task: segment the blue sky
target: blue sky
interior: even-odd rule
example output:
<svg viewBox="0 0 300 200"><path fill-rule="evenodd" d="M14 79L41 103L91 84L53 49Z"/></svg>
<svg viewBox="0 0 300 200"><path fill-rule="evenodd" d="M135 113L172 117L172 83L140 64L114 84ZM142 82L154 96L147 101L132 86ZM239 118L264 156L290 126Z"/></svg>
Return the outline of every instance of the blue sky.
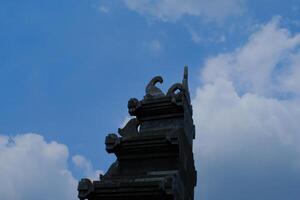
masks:
<svg viewBox="0 0 300 200"><path fill-rule="evenodd" d="M9 184L1 191L6 199L32 199L39 194L36 190L36 180L26 188L16 182L27 180L26 174L47 178L48 171L53 172L50 186L57 196L49 195L49 199L72 199L76 193L76 180L86 176L93 177L97 170L106 170L115 158L104 151L104 138L109 133L117 131L127 116L127 100L132 97L142 98L145 86L154 75L164 76L163 90L181 79L184 65L188 65L190 74L190 88L193 101L197 137L194 150L198 173L197 199L299 199L300 193L297 188L300 184L300 127L297 121L300 116L300 63L300 3L296 0L279 1L215 0L209 2L202 0L173 1L163 0L136 0L112 1L90 0L16 1L0 0L0 7L0 151L0 174ZM15 173L27 158L32 162L24 167L24 175ZM59 179L67 182L62 187L55 184ZM15 190L24 191L20 197L15 194ZM41 161L50 165L40 166ZM67 192L58 192L61 187ZM47 187L39 189L45 192ZM33 170L44 168L40 171Z"/></svg>

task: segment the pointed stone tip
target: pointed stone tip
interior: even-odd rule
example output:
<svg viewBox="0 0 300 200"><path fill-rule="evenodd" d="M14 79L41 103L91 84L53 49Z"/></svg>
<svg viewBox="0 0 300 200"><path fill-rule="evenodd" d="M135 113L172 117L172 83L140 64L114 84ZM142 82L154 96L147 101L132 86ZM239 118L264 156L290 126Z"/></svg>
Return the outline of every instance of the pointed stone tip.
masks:
<svg viewBox="0 0 300 200"><path fill-rule="evenodd" d="M188 79L188 67L186 64L184 67L184 75L183 79L186 80Z"/></svg>

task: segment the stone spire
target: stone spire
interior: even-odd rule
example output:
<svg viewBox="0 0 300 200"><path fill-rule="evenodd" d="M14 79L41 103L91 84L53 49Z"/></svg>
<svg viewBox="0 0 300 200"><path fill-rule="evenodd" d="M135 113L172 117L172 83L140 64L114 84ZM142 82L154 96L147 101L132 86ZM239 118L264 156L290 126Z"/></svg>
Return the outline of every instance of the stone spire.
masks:
<svg viewBox="0 0 300 200"><path fill-rule="evenodd" d="M192 148L195 135L195 129L192 117L192 109L188 86L188 70L185 66L184 74L182 82L173 84L168 90L166 94L155 85L158 83L164 83L162 77L158 76L154 77L148 84L146 88L146 93L142 101L132 97L128 102L128 112L133 118L122 128L118 128L118 134L110 134L105 138L106 152L115 154L117 158L106 173L100 176L99 180L92 181L88 179L83 179L79 182L78 189L78 197L82 200L86 199L91 200L130 200L139 199L148 200L159 199L194 200L194 188L196 185L196 171L194 166L194 162Z"/></svg>

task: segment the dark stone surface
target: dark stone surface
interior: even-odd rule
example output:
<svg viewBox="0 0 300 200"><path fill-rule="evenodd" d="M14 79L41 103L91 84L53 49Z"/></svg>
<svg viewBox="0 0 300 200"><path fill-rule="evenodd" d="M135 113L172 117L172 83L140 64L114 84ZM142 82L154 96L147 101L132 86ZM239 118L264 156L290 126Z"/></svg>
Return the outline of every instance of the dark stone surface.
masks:
<svg viewBox="0 0 300 200"><path fill-rule="evenodd" d="M135 117L128 122L124 128L118 128L118 134L109 134L106 138L105 143L107 152L116 154L117 159L105 174L100 176L99 180L91 181L88 179L83 179L79 182L78 189L78 197L82 200L86 199L91 200L131 200L135 199L152 200L158 199L173 200L194 200L194 188L196 185L196 171L194 166L194 162L192 148L195 135L195 129L192 117L192 109L188 86L188 76L187 67L184 68L184 77L182 83L174 83L165 95L155 84L164 80L159 76L153 78L146 87L146 94L142 100L138 100L134 98L130 99L128 103L129 114Z"/></svg>

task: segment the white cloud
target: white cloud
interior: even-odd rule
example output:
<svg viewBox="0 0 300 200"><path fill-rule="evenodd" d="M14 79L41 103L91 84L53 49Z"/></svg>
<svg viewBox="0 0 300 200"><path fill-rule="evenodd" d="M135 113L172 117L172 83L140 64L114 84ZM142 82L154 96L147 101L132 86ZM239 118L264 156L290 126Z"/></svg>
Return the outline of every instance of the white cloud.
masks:
<svg viewBox="0 0 300 200"><path fill-rule="evenodd" d="M201 74L202 86L198 88L196 96L193 100L194 112L194 118L196 126L197 136L195 143L195 158L197 162L198 180L197 198L205 200L230 199L256 200L265 199L284 199L295 200L299 198L300 192L297 188L300 184L300 99L299 95L300 89L299 73L300 69L299 58L300 36L291 34L287 29L280 27L280 18L274 18L251 36L246 44L232 52L209 58L206 62Z"/></svg>
<svg viewBox="0 0 300 200"><path fill-rule="evenodd" d="M242 47L231 53L221 54L206 61L206 66L202 75L203 82L210 82L220 78L233 81L234 86L240 91L244 90L262 95L271 95L279 93L295 92L300 93L296 85L297 80L291 79L295 73L299 73L298 61L300 55L297 49L300 43L300 34L293 35L286 29L279 27L280 18L275 17L272 21L264 26L250 37L248 42Z"/></svg>
<svg viewBox="0 0 300 200"><path fill-rule="evenodd" d="M233 15L241 14L243 12L245 0L212 0L208 1L204 0L184 0L186 1L178 0L131 0L124 0L125 4L131 9L143 14L152 16L160 20L167 21L175 21L179 19L184 15L199 16L209 19L218 20L222 20L227 17Z"/></svg>
<svg viewBox="0 0 300 200"><path fill-rule="evenodd" d="M69 170L67 162L69 155L68 148L64 145L53 141L47 143L41 135L31 134L32 133L15 136L16 137L0 136L0 175L1 179L0 184L0 188L1 200L48 200L72 200L77 199L77 181Z"/></svg>
<svg viewBox="0 0 300 200"><path fill-rule="evenodd" d="M93 166L91 162L81 155L76 155L72 157L72 159L73 163L79 168L83 170L84 173L82 174L86 177L87 177L92 180L98 180L99 178L99 174L103 174L103 171L99 170L94 170Z"/></svg>

